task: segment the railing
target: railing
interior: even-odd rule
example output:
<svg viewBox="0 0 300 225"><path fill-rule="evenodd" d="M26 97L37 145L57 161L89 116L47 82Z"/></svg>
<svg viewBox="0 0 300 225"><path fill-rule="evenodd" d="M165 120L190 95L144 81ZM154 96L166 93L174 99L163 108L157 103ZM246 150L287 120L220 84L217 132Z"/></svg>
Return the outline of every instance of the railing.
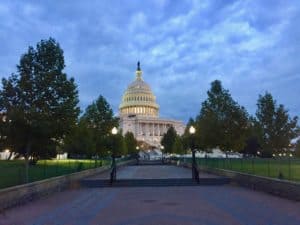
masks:
<svg viewBox="0 0 300 225"><path fill-rule="evenodd" d="M269 159L253 157L254 158L197 158L197 162L198 166L202 167L211 168L216 168L229 170L251 174L256 175L269 177L282 179L287 180L300 181L300 159L292 158L273 158ZM181 158L180 160L183 161L192 162L192 158L185 159Z"/></svg>
<svg viewBox="0 0 300 225"><path fill-rule="evenodd" d="M57 159L49 160L39 160L36 165L30 165L28 173L29 181L30 182L36 181L52 177L64 175L85 170L99 167L111 164L111 158L106 158L104 159L77 159L55 160ZM23 184L25 183L26 172L25 167L25 160L9 160L11 161L4 160L0 160L0 189L3 188Z"/></svg>

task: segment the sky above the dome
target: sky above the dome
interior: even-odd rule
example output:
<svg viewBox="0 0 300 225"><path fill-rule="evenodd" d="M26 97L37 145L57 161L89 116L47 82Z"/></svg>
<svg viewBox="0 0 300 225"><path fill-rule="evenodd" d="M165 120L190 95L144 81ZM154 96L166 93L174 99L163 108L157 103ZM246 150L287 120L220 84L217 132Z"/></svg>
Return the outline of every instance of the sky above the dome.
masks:
<svg viewBox="0 0 300 225"><path fill-rule="evenodd" d="M300 116L300 0L199 0L191 1L177 0L129 1L118 0L61 1L48 0L38 1L0 0L0 76L5 77L16 71L16 67L21 55L27 50L29 45L34 46L38 41L52 37L59 42L64 51L67 74L74 77L79 89L80 106L82 110L101 94L107 99L116 114L123 93L127 87L135 78L136 61L140 60L144 80L150 85L160 107L160 117L179 119L185 121L197 115L212 81L216 79L221 80L224 87L229 90L235 100L246 108L250 114L255 114L258 95L270 91L278 103L284 104L292 116Z"/></svg>

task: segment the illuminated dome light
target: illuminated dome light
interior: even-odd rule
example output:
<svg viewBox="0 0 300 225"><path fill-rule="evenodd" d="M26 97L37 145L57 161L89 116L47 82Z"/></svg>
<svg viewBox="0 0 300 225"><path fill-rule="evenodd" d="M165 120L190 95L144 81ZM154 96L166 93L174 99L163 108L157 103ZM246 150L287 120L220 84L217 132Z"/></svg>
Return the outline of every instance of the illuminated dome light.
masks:
<svg viewBox="0 0 300 225"><path fill-rule="evenodd" d="M140 67L140 62L137 63L136 77L135 81L130 84L122 97L122 101L119 107L119 112L120 116L140 115L147 117L158 117L159 111L159 107L156 102L156 98L152 92L151 89L147 83L143 81L142 76L142 71Z"/></svg>

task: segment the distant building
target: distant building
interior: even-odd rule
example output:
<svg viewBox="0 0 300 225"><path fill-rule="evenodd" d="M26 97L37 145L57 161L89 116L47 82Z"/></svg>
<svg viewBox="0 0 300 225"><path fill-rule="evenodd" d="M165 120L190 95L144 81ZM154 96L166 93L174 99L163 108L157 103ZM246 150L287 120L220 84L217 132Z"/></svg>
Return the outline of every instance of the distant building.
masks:
<svg viewBox="0 0 300 225"><path fill-rule="evenodd" d="M159 106L156 102L156 98L152 92L148 84L143 80L142 75L142 71L140 67L140 63L138 62L136 73L136 79L130 84L124 94L119 108L120 124L123 134L127 132L132 132L137 140L144 143L149 146L153 148L159 148L162 137L167 131L169 127L173 126L177 133L177 134L182 135L184 132L185 126L182 121L179 121L171 119L165 119L159 118Z"/></svg>

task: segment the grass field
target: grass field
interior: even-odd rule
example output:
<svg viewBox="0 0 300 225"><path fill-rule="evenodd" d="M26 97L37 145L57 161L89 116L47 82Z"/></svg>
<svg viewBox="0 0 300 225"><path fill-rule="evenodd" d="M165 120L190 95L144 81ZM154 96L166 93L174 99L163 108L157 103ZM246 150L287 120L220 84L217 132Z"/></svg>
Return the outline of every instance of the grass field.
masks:
<svg viewBox="0 0 300 225"><path fill-rule="evenodd" d="M300 181L300 159L287 158L275 159L248 158L236 159L231 159L227 158L223 159L199 159L198 157L197 161L198 165L214 168L218 168L236 171L268 177L279 178L281 175L281 179L297 181Z"/></svg>
<svg viewBox="0 0 300 225"><path fill-rule="evenodd" d="M103 166L101 165L106 165L110 164L110 160L81 160L69 159L67 160L39 160L37 164L29 167L29 182L40 180L47 178L58 176L71 173L76 172L83 170ZM6 187L22 184L25 182L25 160L14 160L8 161L4 160L0 160L0 189Z"/></svg>

